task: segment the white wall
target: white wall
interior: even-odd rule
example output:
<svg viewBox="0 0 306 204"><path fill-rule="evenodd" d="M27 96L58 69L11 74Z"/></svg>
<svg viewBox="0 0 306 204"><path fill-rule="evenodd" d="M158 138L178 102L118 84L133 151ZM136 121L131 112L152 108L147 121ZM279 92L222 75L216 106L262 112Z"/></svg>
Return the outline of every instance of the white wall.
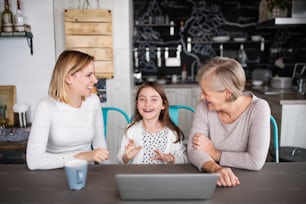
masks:
<svg viewBox="0 0 306 204"><path fill-rule="evenodd" d="M52 0L46 0L42 1L36 0L23 0L22 3L24 14L26 18L26 23L31 25L31 28L34 36L33 43L34 55L30 55L30 50L27 44L26 38L0 38L0 85L16 85L17 97L16 95L17 102L24 102L30 105L31 109L28 116L32 118L35 107L39 99L47 95L47 91L52 71L55 61L55 54L53 12L53 4ZM15 7L16 1L10 0L10 4L12 7L12 11L15 12ZM1 4L1 11L3 7Z"/></svg>
<svg viewBox="0 0 306 204"><path fill-rule="evenodd" d="M28 115L28 119L32 121L36 105L39 100L47 95L50 78L55 62L56 58L64 48L63 12L65 8L76 8L78 0L22 0L22 8L26 17L26 23L31 25L33 36L34 56L31 55L25 38L0 38L0 85L16 85L17 93L17 102L23 102L29 104L31 108ZM131 115L132 111L133 79L132 70L131 53L132 41L131 37L132 17L132 0L90 0L91 5L89 9L94 8L108 9L112 11L113 19L113 42L114 66L115 74L113 79L107 80L107 103L101 104L105 106L115 106L121 108ZM109 147L112 151L112 160L121 140L122 132L125 125L116 114L116 118L111 118L111 127L109 129L108 141ZM12 5L12 11L15 11L15 0L10 0L10 5ZM3 1L1 1L1 8L3 8Z"/></svg>

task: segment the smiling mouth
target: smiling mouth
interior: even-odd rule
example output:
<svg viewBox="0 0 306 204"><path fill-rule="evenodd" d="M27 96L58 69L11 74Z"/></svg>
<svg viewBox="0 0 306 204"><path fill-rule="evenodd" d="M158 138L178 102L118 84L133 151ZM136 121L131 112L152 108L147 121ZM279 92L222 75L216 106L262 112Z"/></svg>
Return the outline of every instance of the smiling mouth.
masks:
<svg viewBox="0 0 306 204"><path fill-rule="evenodd" d="M153 112L153 109L143 109L143 112L148 113Z"/></svg>

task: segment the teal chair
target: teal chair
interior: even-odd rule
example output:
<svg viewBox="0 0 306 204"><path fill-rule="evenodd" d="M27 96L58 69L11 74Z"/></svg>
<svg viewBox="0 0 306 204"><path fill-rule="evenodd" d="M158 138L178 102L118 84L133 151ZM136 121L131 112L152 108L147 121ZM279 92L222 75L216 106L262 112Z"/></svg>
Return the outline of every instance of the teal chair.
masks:
<svg viewBox="0 0 306 204"><path fill-rule="evenodd" d="M170 105L169 108L169 114L172 121L176 126L178 126L179 118L179 113L180 109L184 109L189 111L194 112L194 108L191 107L186 105Z"/></svg>
<svg viewBox="0 0 306 204"><path fill-rule="evenodd" d="M278 163L279 163L279 145L278 130L278 126L274 117L271 114L270 119L273 129L273 136L274 146L275 162Z"/></svg>
<svg viewBox="0 0 306 204"><path fill-rule="evenodd" d="M109 110L110 111L115 111L120 113L126 120L128 124L130 123L130 119L127 113L123 110L119 108L113 107L102 107L102 112L104 128L104 135L106 139L107 133L108 117Z"/></svg>

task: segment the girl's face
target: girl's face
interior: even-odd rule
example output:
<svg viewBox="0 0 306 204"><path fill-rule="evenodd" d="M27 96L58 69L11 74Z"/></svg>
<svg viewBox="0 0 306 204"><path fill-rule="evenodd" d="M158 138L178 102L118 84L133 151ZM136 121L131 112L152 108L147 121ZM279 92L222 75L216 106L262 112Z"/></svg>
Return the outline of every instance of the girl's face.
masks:
<svg viewBox="0 0 306 204"><path fill-rule="evenodd" d="M214 90L209 86L211 83L209 79L204 79L206 80L201 80L199 84L201 89L201 99L205 99L207 104L208 110L213 111L218 111L222 110L222 109L227 102L226 101L226 90L222 91L218 91Z"/></svg>
<svg viewBox="0 0 306 204"><path fill-rule="evenodd" d="M94 62L91 62L90 64L83 69L77 72L72 75L70 75L67 77L67 81L70 86L70 90L71 90L73 96L80 97L86 97L90 96L94 87L94 86L97 82L97 80L94 74L95 72Z"/></svg>
<svg viewBox="0 0 306 204"><path fill-rule="evenodd" d="M157 91L151 87L144 87L139 93L137 101L137 106L138 112L139 112L143 119L158 119L161 111L165 109L163 102L161 97Z"/></svg>

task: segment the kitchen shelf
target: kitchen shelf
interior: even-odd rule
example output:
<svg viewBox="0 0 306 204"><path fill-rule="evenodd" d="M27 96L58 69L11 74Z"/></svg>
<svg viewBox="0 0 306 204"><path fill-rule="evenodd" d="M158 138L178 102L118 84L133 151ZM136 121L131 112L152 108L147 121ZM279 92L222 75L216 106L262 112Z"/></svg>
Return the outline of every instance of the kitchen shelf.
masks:
<svg viewBox="0 0 306 204"><path fill-rule="evenodd" d="M261 41L251 41L253 40L239 41L238 41L231 40L222 42L212 41L191 41L192 44L244 44L249 43L247 44L251 43L249 44L254 43L261 43ZM265 41L265 43L268 43L268 41Z"/></svg>
<svg viewBox="0 0 306 204"><path fill-rule="evenodd" d="M0 32L0 38L18 38L23 37L27 39L27 43L30 49L30 52L32 56L33 54L33 34L30 32Z"/></svg>
<svg viewBox="0 0 306 204"><path fill-rule="evenodd" d="M174 26L174 27L177 25L173 24L135 24L135 27L167 27Z"/></svg>
<svg viewBox="0 0 306 204"><path fill-rule="evenodd" d="M255 26L259 29L272 28L291 28L289 27L295 28L298 26L306 26L306 18L292 18L287 17L283 18L277 18L271 19L261 22L257 23L257 26Z"/></svg>

